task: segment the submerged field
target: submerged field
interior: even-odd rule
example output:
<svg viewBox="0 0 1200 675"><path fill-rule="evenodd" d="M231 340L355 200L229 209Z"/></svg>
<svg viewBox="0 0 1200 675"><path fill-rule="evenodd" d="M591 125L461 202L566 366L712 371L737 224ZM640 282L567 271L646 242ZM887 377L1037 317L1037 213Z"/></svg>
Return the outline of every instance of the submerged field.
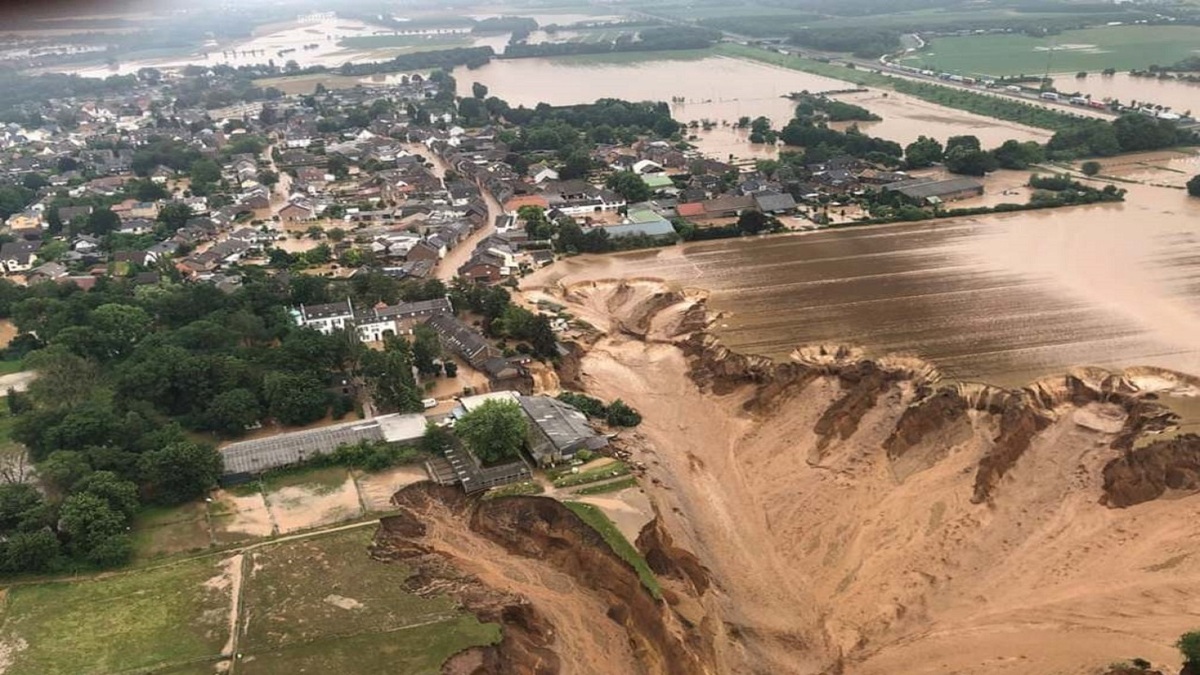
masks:
<svg viewBox="0 0 1200 675"><path fill-rule="evenodd" d="M1065 31L1058 35L1041 38L1013 34L939 38L933 39L926 51L903 60L910 65L923 65L945 71L965 74L1010 75L1039 75L1049 72L1097 71L1112 67L1118 70L1143 69L1152 64L1168 65L1194 54L1200 43L1200 26L1114 26L1081 30Z"/></svg>
<svg viewBox="0 0 1200 675"><path fill-rule="evenodd" d="M403 566L378 562L367 555L375 527L370 526L265 546L231 557L214 556L92 580L19 586L6 590L0 615L0 671L7 675L102 674L121 672L215 673L235 650L240 656L234 671L253 674L318 673L435 673L449 656L465 648L499 640L499 626L482 624L443 597L420 597L407 592L403 582L408 573Z"/></svg>

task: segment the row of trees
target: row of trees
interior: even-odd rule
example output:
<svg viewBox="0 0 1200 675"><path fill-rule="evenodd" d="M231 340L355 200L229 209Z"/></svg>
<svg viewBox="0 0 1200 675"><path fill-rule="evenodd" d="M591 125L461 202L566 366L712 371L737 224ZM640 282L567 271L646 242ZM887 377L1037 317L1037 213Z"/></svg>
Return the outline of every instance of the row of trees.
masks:
<svg viewBox="0 0 1200 675"><path fill-rule="evenodd" d="M645 28L636 35L623 34L610 42L546 42L530 44L523 42L510 43L504 51L503 58L524 58L646 51L659 51L705 49L710 47L720 39L722 33L706 28L673 26Z"/></svg>

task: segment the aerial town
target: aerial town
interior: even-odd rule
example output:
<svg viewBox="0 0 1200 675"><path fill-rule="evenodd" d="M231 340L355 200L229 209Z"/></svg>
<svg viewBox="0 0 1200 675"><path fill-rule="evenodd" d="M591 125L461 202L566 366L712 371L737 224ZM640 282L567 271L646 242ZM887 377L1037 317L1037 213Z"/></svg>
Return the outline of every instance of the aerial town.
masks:
<svg viewBox="0 0 1200 675"><path fill-rule="evenodd" d="M1188 0L1119 1L645 0L245 0L102 0L94 8L57 3L0 9L0 533L0 675L179 675L597 673L1196 675L1200 672L1200 303L1200 89L1200 8Z"/></svg>

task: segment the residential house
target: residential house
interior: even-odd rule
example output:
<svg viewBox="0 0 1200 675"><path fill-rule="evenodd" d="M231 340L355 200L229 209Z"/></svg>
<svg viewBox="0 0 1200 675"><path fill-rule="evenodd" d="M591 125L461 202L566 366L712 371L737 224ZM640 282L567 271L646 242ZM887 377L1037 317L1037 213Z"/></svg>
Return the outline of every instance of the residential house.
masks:
<svg viewBox="0 0 1200 675"><path fill-rule="evenodd" d="M446 255L446 249L433 243L428 240L419 240L408 251L405 256L406 261L429 261L435 263Z"/></svg>
<svg viewBox="0 0 1200 675"><path fill-rule="evenodd" d="M26 278L29 283L35 283L45 281L56 281L68 276L69 273L66 267L56 262L48 262L34 268L26 274Z"/></svg>
<svg viewBox="0 0 1200 675"><path fill-rule="evenodd" d="M795 210L797 205L791 194L766 191L756 193L753 197L757 209L763 213L775 215L789 213Z"/></svg>
<svg viewBox="0 0 1200 675"><path fill-rule="evenodd" d="M429 300L403 303L391 306L383 304L357 314L355 319L356 329L360 340L367 342L378 342L390 336L411 334L416 325L438 315L452 315L453 311L450 301L446 298L437 298Z"/></svg>
<svg viewBox="0 0 1200 675"><path fill-rule="evenodd" d="M341 302L313 305L302 305L292 312L297 325L314 329L324 334L331 334L335 331L351 327L354 323L355 316L353 307L349 299Z"/></svg>
<svg viewBox="0 0 1200 675"><path fill-rule="evenodd" d="M36 254L41 246L41 241L17 241L5 243L0 247L0 262L3 266L5 272L10 274L26 272L33 268L34 264L37 259Z"/></svg>
<svg viewBox="0 0 1200 675"><path fill-rule="evenodd" d="M484 337L469 326L450 314L439 314L428 319L426 323L438 333L440 340L445 348L457 354L473 367L481 371L485 362L489 359L500 355L499 350L492 346Z"/></svg>
<svg viewBox="0 0 1200 675"><path fill-rule="evenodd" d="M458 275L476 283L492 284L499 281L508 275L509 270L503 257L489 251L481 251L477 250L466 263L459 267L457 271Z"/></svg>
<svg viewBox="0 0 1200 675"><path fill-rule="evenodd" d="M287 223L304 222L315 220L316 216L314 208L312 204L305 200L295 200L290 202L281 209L278 214L281 220Z"/></svg>

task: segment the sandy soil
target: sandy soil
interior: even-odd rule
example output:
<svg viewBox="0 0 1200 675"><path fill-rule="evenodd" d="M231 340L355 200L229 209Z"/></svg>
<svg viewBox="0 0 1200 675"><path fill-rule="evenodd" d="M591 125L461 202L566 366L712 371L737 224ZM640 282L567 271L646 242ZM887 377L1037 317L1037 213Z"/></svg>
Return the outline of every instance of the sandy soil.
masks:
<svg viewBox="0 0 1200 675"><path fill-rule="evenodd" d="M1089 428L1064 409L1008 474L990 505L971 504L973 472L996 432L994 419L981 414L925 440L904 467L889 461L881 446L914 394L907 383L894 384L860 422L856 433L817 452L816 422L841 392L836 381L818 378L799 392L780 398L769 415L742 412L745 390L720 396L700 392L688 376L683 352L670 343L613 336L601 339L581 364L587 390L603 398L621 397L643 413L644 449L633 458L648 464L648 479L661 486L650 494L677 544L695 552L712 572L725 640L718 640L722 667L731 672L820 673L842 664L842 672L868 675L890 673L1090 673L1114 661L1142 656L1167 669L1180 667L1173 640L1200 624L1200 497L1160 500L1121 511L1100 506L1102 465L1114 456L1110 434ZM654 284L639 284L619 298L598 291L574 295L572 310L601 327L617 319L634 322ZM1088 410L1101 423L1106 412Z"/></svg>
<svg viewBox="0 0 1200 675"><path fill-rule="evenodd" d="M8 346L12 340L17 334L17 328L10 319L2 319L0 322L0 348L4 348Z"/></svg>
<svg viewBox="0 0 1200 675"><path fill-rule="evenodd" d="M635 541L645 525L655 517L650 499L640 487L633 487L617 492L583 496L575 500L598 507L611 519L623 535L630 541Z"/></svg>
<svg viewBox="0 0 1200 675"><path fill-rule="evenodd" d="M442 506L421 516L428 529L424 542L452 557L455 567L465 573L477 576L486 585L525 597L552 622L559 637L553 649L562 660L562 673L627 675L635 670L636 661L630 650L628 638L617 624L604 618L608 608L593 595L579 592L574 578L540 561L508 554L503 548L466 528L457 517Z"/></svg>
<svg viewBox="0 0 1200 675"><path fill-rule="evenodd" d="M368 511L379 512L391 510L390 502L392 495L402 487L429 479L428 475L421 465L410 465L370 474L360 474L355 478L360 496Z"/></svg>
<svg viewBox="0 0 1200 675"><path fill-rule="evenodd" d="M337 489L327 490L312 486L294 486L267 492L266 501L279 534L284 534L350 519L360 514L362 510L354 480L348 476Z"/></svg>
<svg viewBox="0 0 1200 675"><path fill-rule="evenodd" d="M222 514L213 518L213 527L219 537L221 533L241 534L251 537L263 537L272 534L274 527L269 510L262 494L258 493L240 496L224 490L218 490L213 495L214 502L211 508L213 512Z"/></svg>

